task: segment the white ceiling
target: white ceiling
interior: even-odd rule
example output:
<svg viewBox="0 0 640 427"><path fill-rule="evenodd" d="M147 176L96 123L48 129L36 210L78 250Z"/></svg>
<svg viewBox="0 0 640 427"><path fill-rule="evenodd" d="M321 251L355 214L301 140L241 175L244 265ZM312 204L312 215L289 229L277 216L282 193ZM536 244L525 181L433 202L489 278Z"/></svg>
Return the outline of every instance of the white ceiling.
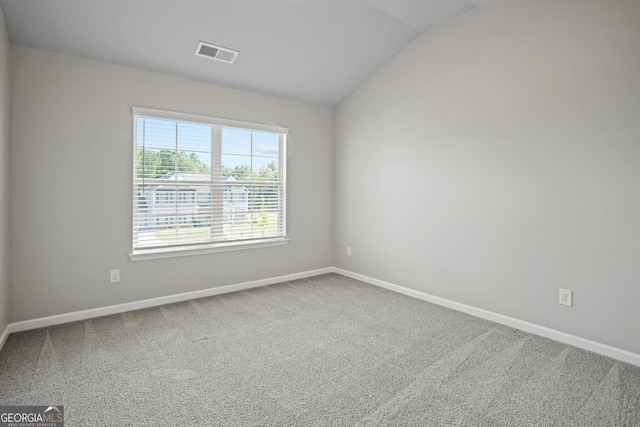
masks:
<svg viewBox="0 0 640 427"><path fill-rule="evenodd" d="M522 0L0 0L10 39L14 44L148 70L211 83L332 107L340 102L423 31L472 8L494 3L505 3ZM200 40L241 51L234 64L227 64L193 55Z"/></svg>

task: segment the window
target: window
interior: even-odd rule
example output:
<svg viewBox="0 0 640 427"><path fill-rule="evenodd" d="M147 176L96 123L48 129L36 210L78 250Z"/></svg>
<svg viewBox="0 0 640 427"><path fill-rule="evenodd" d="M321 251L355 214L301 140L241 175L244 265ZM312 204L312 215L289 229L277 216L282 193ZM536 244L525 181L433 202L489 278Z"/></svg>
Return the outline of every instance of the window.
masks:
<svg viewBox="0 0 640 427"><path fill-rule="evenodd" d="M133 260L227 250L286 243L286 178L285 156L287 129L279 127L134 107L133 234Z"/></svg>

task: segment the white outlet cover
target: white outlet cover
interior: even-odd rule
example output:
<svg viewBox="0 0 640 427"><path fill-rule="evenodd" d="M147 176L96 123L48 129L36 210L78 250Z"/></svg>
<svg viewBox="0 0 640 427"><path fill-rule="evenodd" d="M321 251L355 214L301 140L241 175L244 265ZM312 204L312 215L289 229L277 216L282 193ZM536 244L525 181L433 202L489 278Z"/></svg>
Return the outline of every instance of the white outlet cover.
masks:
<svg viewBox="0 0 640 427"><path fill-rule="evenodd" d="M114 269L116 270L110 270L110 281L111 283L115 283L120 282L120 273L119 269Z"/></svg>
<svg viewBox="0 0 640 427"><path fill-rule="evenodd" d="M572 306L572 292L571 290L563 289L559 289L559 304L568 306Z"/></svg>

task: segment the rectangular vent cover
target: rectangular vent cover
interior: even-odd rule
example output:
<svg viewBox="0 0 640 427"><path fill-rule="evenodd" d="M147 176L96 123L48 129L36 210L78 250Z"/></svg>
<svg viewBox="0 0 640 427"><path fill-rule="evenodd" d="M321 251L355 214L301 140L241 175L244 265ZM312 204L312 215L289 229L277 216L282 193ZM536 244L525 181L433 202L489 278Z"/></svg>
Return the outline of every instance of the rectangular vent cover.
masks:
<svg viewBox="0 0 640 427"><path fill-rule="evenodd" d="M208 43L200 41L197 48L195 53L196 55L232 64L236 59L239 52L237 51L218 46Z"/></svg>

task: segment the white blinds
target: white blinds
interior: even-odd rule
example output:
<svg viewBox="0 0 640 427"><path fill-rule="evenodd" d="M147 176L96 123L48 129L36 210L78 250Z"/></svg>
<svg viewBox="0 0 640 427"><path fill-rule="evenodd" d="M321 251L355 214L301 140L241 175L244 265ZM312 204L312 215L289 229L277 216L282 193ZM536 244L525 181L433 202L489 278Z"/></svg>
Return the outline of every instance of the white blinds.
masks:
<svg viewBox="0 0 640 427"><path fill-rule="evenodd" d="M133 233L133 251L193 246L238 244L286 237L286 128L139 108L134 108Z"/></svg>

